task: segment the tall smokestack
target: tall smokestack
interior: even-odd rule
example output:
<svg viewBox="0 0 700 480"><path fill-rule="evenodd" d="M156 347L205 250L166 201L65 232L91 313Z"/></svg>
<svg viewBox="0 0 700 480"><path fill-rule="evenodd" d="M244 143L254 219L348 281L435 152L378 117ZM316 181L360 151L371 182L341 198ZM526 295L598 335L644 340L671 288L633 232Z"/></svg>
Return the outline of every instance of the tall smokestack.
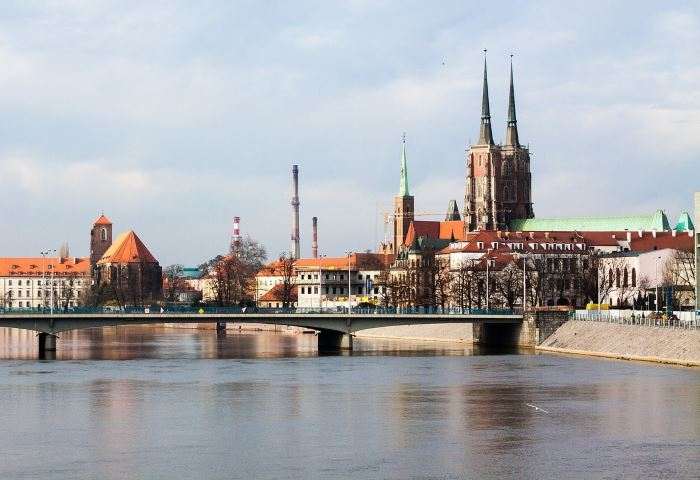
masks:
<svg viewBox="0 0 700 480"><path fill-rule="evenodd" d="M232 252L239 247L241 238L240 229L240 217L236 216L233 220L233 228L231 238L231 242L230 247Z"/></svg>
<svg viewBox="0 0 700 480"><path fill-rule="evenodd" d="M317 229L317 225L318 221L317 217L314 216L312 219L312 257L314 258L318 258L318 248Z"/></svg>
<svg viewBox="0 0 700 480"><path fill-rule="evenodd" d="M294 258L300 258L300 245L299 222L299 205L300 205L298 193L298 165L292 165L292 181L293 195L291 203L293 211L293 221L291 238L292 242L292 249Z"/></svg>

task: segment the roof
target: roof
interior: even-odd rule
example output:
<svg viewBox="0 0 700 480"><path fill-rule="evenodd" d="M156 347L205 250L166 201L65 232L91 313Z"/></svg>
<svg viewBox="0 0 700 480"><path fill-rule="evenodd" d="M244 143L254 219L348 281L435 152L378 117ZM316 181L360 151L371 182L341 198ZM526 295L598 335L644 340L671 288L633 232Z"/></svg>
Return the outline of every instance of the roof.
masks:
<svg viewBox="0 0 700 480"><path fill-rule="evenodd" d="M94 225L112 225L112 222L103 214L95 220Z"/></svg>
<svg viewBox="0 0 700 480"><path fill-rule="evenodd" d="M85 275L89 273L90 267L89 258L77 258L73 257L60 259L55 257L2 257L0 260L0 276L40 276L44 273L49 274L52 272L56 275Z"/></svg>
<svg viewBox="0 0 700 480"><path fill-rule="evenodd" d="M116 263L159 263L136 234L131 230L121 234L107 250L97 264Z"/></svg>
<svg viewBox="0 0 700 480"><path fill-rule="evenodd" d="M683 212L679 218L674 229L680 232L694 230L694 225L692 220L688 212Z"/></svg>
<svg viewBox="0 0 700 480"><path fill-rule="evenodd" d="M180 276L185 279L198 279L202 277L203 273L199 268L195 267L186 267L182 269Z"/></svg>
<svg viewBox="0 0 700 480"><path fill-rule="evenodd" d="M425 237L433 239L452 240L465 240L465 230L463 221L418 221L414 220L409 226L404 242L404 246L411 246L417 237Z"/></svg>
<svg viewBox="0 0 700 480"><path fill-rule="evenodd" d="M265 265L256 273L256 277L284 276L284 271L282 262L279 260L275 260Z"/></svg>
<svg viewBox="0 0 700 480"><path fill-rule="evenodd" d="M494 242L498 243L497 247L506 249L517 247L517 251L535 251L530 245L535 244L571 244L574 248L567 250L554 249L549 250L537 248L537 254L574 252L593 247L613 247L617 249L628 249L634 252L645 252L658 249L669 248L680 250L693 250L693 236L687 232L678 232L674 231L660 232L637 231L579 232L560 231L552 232L517 232L486 230L484 231L468 232L464 241L453 242L445 248L440 250L439 254L461 253L476 253L492 249ZM521 246L512 244L523 244Z"/></svg>
<svg viewBox="0 0 700 480"><path fill-rule="evenodd" d="M277 284L271 289L262 296L258 301L267 302L271 301L280 302L284 301L283 295L284 289L284 284ZM294 285L290 293L288 301L293 302L297 302L298 296L297 287Z"/></svg>
<svg viewBox="0 0 700 480"><path fill-rule="evenodd" d="M663 210L658 210L650 215L615 216L603 217L575 217L518 219L512 220L510 226L512 231L579 231L583 232L594 231L625 231L650 230L665 231L670 230L670 225L667 217Z"/></svg>
<svg viewBox="0 0 700 480"><path fill-rule="evenodd" d="M301 269L308 270L321 268L326 269L348 269L348 262L351 269L377 270L383 267L386 267L393 263L395 257L391 254L373 253L353 253L348 261L348 256L336 257L302 258L295 261L295 269Z"/></svg>

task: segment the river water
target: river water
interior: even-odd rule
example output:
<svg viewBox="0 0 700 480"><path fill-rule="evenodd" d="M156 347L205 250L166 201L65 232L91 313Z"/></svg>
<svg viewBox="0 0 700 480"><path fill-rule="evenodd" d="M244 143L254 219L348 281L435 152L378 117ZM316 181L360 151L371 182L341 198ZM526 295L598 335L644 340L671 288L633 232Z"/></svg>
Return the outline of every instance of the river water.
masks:
<svg viewBox="0 0 700 480"><path fill-rule="evenodd" d="M55 360L36 360L36 338L28 332L0 328L0 479L174 479L179 478L222 479L335 478L339 479L586 478L698 478L700 471L700 370L600 359L519 352L481 351L455 344L355 340L356 351L350 355L318 356L315 336L268 333L231 333L217 338L215 332L151 327L117 327L62 334Z"/></svg>

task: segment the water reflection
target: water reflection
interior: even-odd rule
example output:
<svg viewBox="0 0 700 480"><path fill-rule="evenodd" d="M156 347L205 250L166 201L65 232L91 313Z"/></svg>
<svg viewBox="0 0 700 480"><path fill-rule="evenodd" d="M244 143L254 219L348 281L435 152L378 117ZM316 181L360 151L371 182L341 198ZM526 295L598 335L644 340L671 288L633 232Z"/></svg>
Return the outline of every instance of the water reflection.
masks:
<svg viewBox="0 0 700 480"><path fill-rule="evenodd" d="M357 339L353 355L317 356L315 336L233 332L217 337L216 332L149 327L120 327L62 334L56 362L37 361L34 335L19 331L0 332L0 355L13 358L0 362L0 478L78 479L83 478L360 478L696 478L700 430L700 376L696 370L565 356L496 354L462 345Z"/></svg>

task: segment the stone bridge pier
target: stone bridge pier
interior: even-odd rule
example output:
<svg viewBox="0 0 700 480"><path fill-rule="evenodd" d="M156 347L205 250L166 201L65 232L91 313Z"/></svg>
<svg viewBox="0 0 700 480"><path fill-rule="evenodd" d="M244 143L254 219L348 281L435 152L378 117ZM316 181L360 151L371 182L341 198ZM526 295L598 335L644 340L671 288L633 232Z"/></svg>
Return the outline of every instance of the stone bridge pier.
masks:
<svg viewBox="0 0 700 480"><path fill-rule="evenodd" d="M318 342L318 349L319 353L331 353L343 350L353 350L353 336L352 334L331 330L320 330L317 336Z"/></svg>
<svg viewBox="0 0 700 480"><path fill-rule="evenodd" d="M526 312L521 323L493 323L486 320L475 321L473 325L473 333L474 343L487 345L533 347L539 345L569 318L569 311L547 309L543 308L531 310Z"/></svg>

